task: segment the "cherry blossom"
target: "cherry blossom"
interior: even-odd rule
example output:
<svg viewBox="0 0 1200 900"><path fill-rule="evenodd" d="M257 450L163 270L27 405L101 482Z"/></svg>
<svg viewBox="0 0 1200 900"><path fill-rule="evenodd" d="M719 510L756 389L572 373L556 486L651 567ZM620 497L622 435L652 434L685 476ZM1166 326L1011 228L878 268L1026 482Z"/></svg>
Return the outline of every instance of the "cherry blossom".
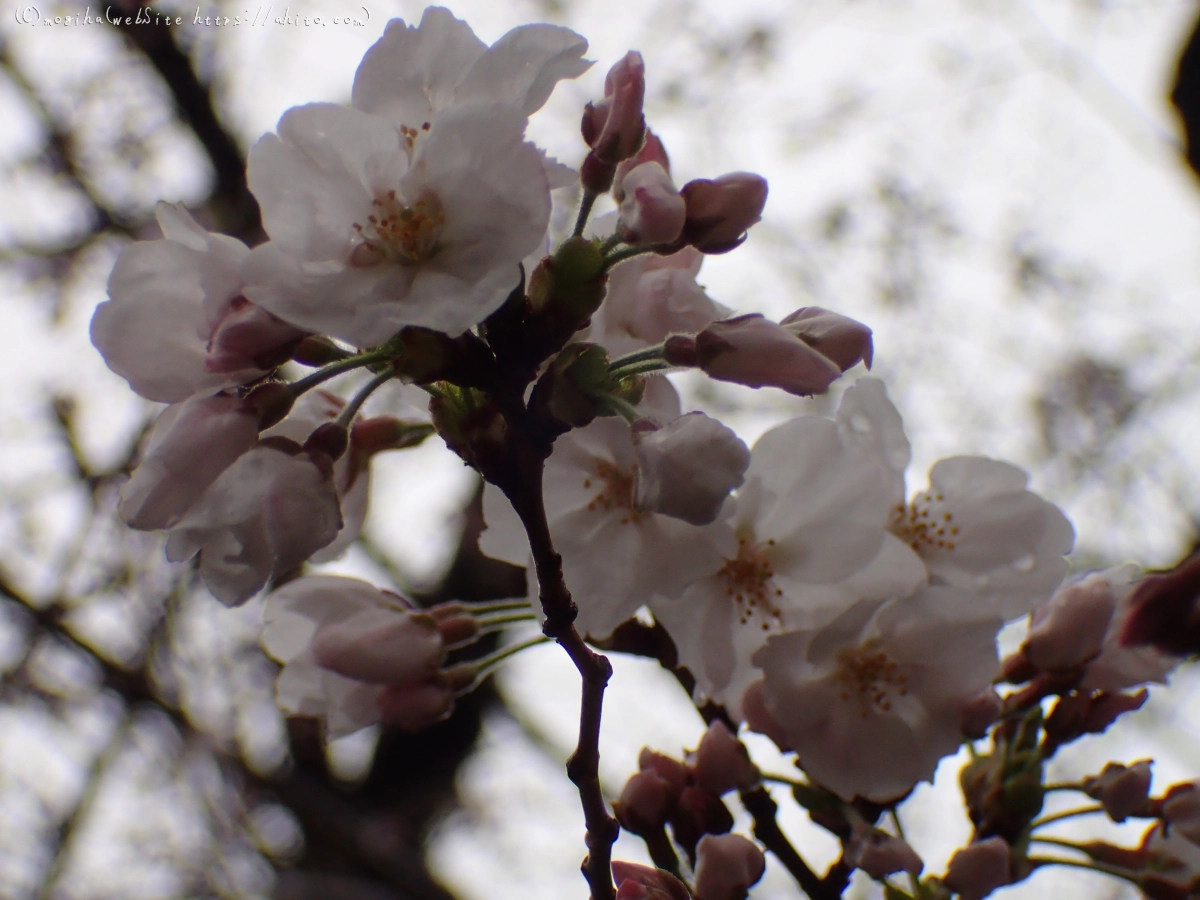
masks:
<svg viewBox="0 0 1200 900"><path fill-rule="evenodd" d="M321 453L303 451L295 444L289 447L259 445L246 452L227 468L174 526L167 542L167 559L180 562L199 554L199 573L212 594L228 606L243 603L260 590L271 578L291 571L333 540L342 526L331 461Z"/></svg>
<svg viewBox="0 0 1200 900"><path fill-rule="evenodd" d="M262 208L264 226L272 241L253 250L245 265L246 296L285 319L361 346L381 345L407 324L458 335L496 309L519 280L519 262L542 243L550 210L549 190L537 150L522 138L526 119L514 109L474 103L455 106L442 113L437 130L418 146L411 160L401 137L386 119L330 103L292 108L279 120L278 133L265 135L249 153L249 183Z"/></svg>
<svg viewBox="0 0 1200 900"><path fill-rule="evenodd" d="M718 254L728 252L744 242L748 229L760 220L766 202L768 190L767 182L760 176L745 172L733 172L714 179L697 179L687 183L681 190L687 211L682 240L704 253Z"/></svg>
<svg viewBox="0 0 1200 900"><path fill-rule="evenodd" d="M738 834L710 835L701 838L698 845L695 884L693 895L697 900L744 900L750 888L760 880L765 870L765 858L761 849L751 841Z"/></svg>
<svg viewBox="0 0 1200 900"><path fill-rule="evenodd" d="M182 401L199 392L211 392L257 380L286 359L304 332L253 305L243 295L241 268L250 250L234 238L204 231L181 206L160 202L155 212L164 236L161 240L138 242L124 248L108 280L109 300L98 305L90 326L91 339L110 367L146 399L170 403Z"/></svg>
<svg viewBox="0 0 1200 900"><path fill-rule="evenodd" d="M974 843L956 852L949 862L947 874L944 880L946 886L957 892L965 900L981 900L992 893L995 889L1011 883L1011 846L1000 837L992 837Z"/></svg>
<svg viewBox="0 0 1200 900"><path fill-rule="evenodd" d="M620 224L618 230L624 240L631 243L671 243L677 238L682 230L686 215L686 208L682 198L665 169L658 162L646 162L629 171L622 180L621 189L623 199L620 204Z"/></svg>
<svg viewBox="0 0 1200 900"><path fill-rule="evenodd" d="M737 383L753 388L774 387L799 395L823 394L843 373L839 366L797 338L790 331L758 314L748 314L711 323L696 335L695 344L697 363L706 374L715 379Z"/></svg>
<svg viewBox="0 0 1200 900"><path fill-rule="evenodd" d="M889 875L903 871L915 876L920 874L924 867L924 863L909 844L900 838L873 827L860 820L854 823L850 838L845 847L845 857L847 864L861 869L875 879L882 879Z"/></svg>
<svg viewBox="0 0 1200 900"><path fill-rule="evenodd" d="M772 635L754 658L763 671L761 695L765 709L787 736L787 746L799 752L800 762L813 780L849 801L856 796L882 803L903 796L919 781L931 780L940 759L955 752L963 739L963 709L990 684L999 669L995 638L1002 623L999 619L962 618L962 611L971 601L961 590L941 586L926 588L911 597L878 608L872 603L859 603L825 626Z"/></svg>
<svg viewBox="0 0 1200 900"><path fill-rule="evenodd" d="M527 117L540 110L560 80L577 78L593 64L581 57L587 49L587 40L569 29L542 23L514 28L489 47L476 37L471 28L442 7L429 7L416 27L395 18L388 23L383 36L368 50L355 73L351 104L357 109L387 118L398 131L410 149L431 132L441 113L460 105L472 103L511 107ZM547 174L555 188L567 185L575 173L551 161L546 162Z"/></svg>

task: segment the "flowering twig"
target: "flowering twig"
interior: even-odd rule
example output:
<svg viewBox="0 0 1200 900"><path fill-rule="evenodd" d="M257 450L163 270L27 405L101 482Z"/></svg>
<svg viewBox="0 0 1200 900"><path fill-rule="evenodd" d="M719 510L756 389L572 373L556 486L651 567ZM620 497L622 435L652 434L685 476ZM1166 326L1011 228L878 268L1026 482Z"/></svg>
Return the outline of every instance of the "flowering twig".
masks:
<svg viewBox="0 0 1200 900"><path fill-rule="evenodd" d="M766 788L760 787L740 793L740 799L754 820L753 832L755 837L776 856L811 900L835 900L841 896L841 890L825 882L817 875L793 846L778 824L776 815L778 807Z"/></svg>
<svg viewBox="0 0 1200 900"><path fill-rule="evenodd" d="M1068 810L1036 819L1030 824L1030 828L1036 828L1059 821L1084 815L1099 813L1106 811L1102 805L1084 807Z"/></svg>

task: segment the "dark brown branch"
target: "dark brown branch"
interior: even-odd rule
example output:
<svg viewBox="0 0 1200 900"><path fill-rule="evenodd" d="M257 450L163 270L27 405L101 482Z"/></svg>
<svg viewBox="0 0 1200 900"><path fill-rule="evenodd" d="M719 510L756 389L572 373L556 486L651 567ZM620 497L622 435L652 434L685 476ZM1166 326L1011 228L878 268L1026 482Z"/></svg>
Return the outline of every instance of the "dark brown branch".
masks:
<svg viewBox="0 0 1200 900"><path fill-rule="evenodd" d="M617 821L608 813L599 778L599 741L604 691L612 673L611 665L606 657L590 649L574 626L577 610L564 580L561 557L554 548L544 507L542 487L543 455L535 452L521 454L518 479L505 490L528 534L540 588L540 600L547 617L542 630L566 650L582 678L579 737L576 749L567 762L567 774L579 791L585 817L588 853L582 868L590 887L592 900L613 900L615 893L611 871L611 850L620 830Z"/></svg>

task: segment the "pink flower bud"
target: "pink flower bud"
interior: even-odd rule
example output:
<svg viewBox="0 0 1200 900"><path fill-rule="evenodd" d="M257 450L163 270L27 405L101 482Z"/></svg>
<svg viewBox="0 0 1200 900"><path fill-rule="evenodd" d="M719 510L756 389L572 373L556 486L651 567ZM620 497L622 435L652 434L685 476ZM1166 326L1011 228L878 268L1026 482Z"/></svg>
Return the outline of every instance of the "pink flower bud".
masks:
<svg viewBox="0 0 1200 900"><path fill-rule="evenodd" d="M680 236L686 216L686 207L682 197L674 186L667 172L657 162L647 162L633 169L624 177L621 186L624 198L621 203L618 232L625 241L631 243L670 243Z"/></svg>
<svg viewBox="0 0 1200 900"><path fill-rule="evenodd" d="M598 104L587 104L581 125L582 136L598 161L612 166L634 155L642 146L645 130L643 111L645 88L645 67L640 52L630 51L610 69L606 76L604 99Z"/></svg>
<svg viewBox="0 0 1200 900"><path fill-rule="evenodd" d="M479 622L464 604L457 602L448 602L429 608L426 612L433 617L437 624L437 629L448 649L452 649L472 643L480 634Z"/></svg>
<svg viewBox="0 0 1200 900"><path fill-rule="evenodd" d="M683 240L705 253L716 254L731 251L745 240L747 230L760 220L768 192L767 182L760 176L750 173L736 172L721 176L715 180L699 179L691 181L682 188L681 193L685 201L687 213L683 233Z"/></svg>
<svg viewBox="0 0 1200 900"><path fill-rule="evenodd" d="M715 720L706 731L695 754L693 765L698 785L718 796L733 790L744 790L753 787L760 779L760 772L751 760L745 747L721 720Z"/></svg>
<svg viewBox="0 0 1200 900"><path fill-rule="evenodd" d="M255 444L258 434L258 417L254 408L238 398L221 394L210 397L195 397L169 407L160 415L148 440L142 459L122 491L119 514L128 525L141 530L165 529L174 526L224 471Z"/></svg>
<svg viewBox="0 0 1200 900"><path fill-rule="evenodd" d="M415 733L446 718L452 713L455 699L461 692L469 687L475 677L474 666L462 665L440 672L422 681L388 685L379 696L377 703L382 722L410 733Z"/></svg>
<svg viewBox="0 0 1200 900"><path fill-rule="evenodd" d="M678 791L672 790L672 784L651 770L643 770L632 775L623 788L620 798L614 804L614 814L623 828L636 835L649 835L662 828L666 822L668 813L678 796Z"/></svg>
<svg viewBox="0 0 1200 900"><path fill-rule="evenodd" d="M694 895L697 900L743 900L748 894L749 888L760 880L765 870L765 858L761 849L751 841L741 835L729 834L720 836L707 835L699 842Z"/></svg>
<svg viewBox="0 0 1200 900"><path fill-rule="evenodd" d="M633 156L618 165L614 181L613 194L614 198L619 205L625 198L623 184L625 176L635 168L649 162L654 162L660 165L666 173L670 175L670 168L669 157L661 140L648 128L645 133L645 140L641 149Z"/></svg>
<svg viewBox="0 0 1200 900"><path fill-rule="evenodd" d="M1167 573L1149 575L1140 582L1129 601L1132 611L1124 625L1120 641L1123 646L1152 645L1164 653L1183 656L1200 652L1200 554L1193 554Z"/></svg>
<svg viewBox="0 0 1200 900"><path fill-rule="evenodd" d="M871 367L873 355L872 330L860 322L819 307L806 307L797 310L781 320L780 325L839 366L843 373L862 361L867 369Z"/></svg>
<svg viewBox="0 0 1200 900"><path fill-rule="evenodd" d="M975 843L955 853L949 862L947 874L944 880L945 885L960 894L963 900L981 900L997 888L1011 883L1011 848L1002 838L993 837Z"/></svg>
<svg viewBox="0 0 1200 900"><path fill-rule="evenodd" d="M1128 817L1135 814L1146 805L1152 779L1151 760L1141 760L1128 767L1117 763L1108 763L1099 776L1085 778L1084 784L1087 795L1101 802L1110 818L1117 822L1122 822Z"/></svg>
<svg viewBox="0 0 1200 900"><path fill-rule="evenodd" d="M385 609L367 609L341 621L324 625L316 632L312 642L312 650L319 666L351 679L375 684L399 684L423 679L434 675L445 656L445 647L435 619L427 614Z"/></svg>
<svg viewBox="0 0 1200 900"><path fill-rule="evenodd" d="M1041 671L1067 671L1085 663L1100 652L1116 607L1116 600L1110 582L1101 578L1090 578L1082 582L1061 588L1041 607L1033 613L1031 629L1021 649L1024 659Z"/></svg>
<svg viewBox="0 0 1200 900"><path fill-rule="evenodd" d="M879 880L898 872L907 872L915 876L920 874L924 867L923 862L910 845L900 838L861 822L856 822L844 851L844 858L849 865L863 870L874 879Z"/></svg>
<svg viewBox="0 0 1200 900"><path fill-rule="evenodd" d="M672 875L665 871L623 861L613 861L612 866L613 875L617 888L617 900L690 900L686 886Z"/></svg>
<svg viewBox="0 0 1200 900"><path fill-rule="evenodd" d="M633 432L638 463L634 493L635 507L680 519L694 525L704 525L715 521L730 491L742 484L750 459L749 450L735 433L719 422L697 411L677 418L657 430Z"/></svg>
<svg viewBox="0 0 1200 900"><path fill-rule="evenodd" d="M674 795L678 795L684 788L690 778L687 768L681 761L644 747L639 754L639 769L643 771L652 771L669 784Z"/></svg>
<svg viewBox="0 0 1200 900"><path fill-rule="evenodd" d="M205 372L232 374L257 369L268 371L288 360L294 350L306 333L239 295L231 300L222 310L211 334L204 363Z"/></svg>
<svg viewBox="0 0 1200 900"><path fill-rule="evenodd" d="M767 708L762 695L764 682L760 679L747 687L741 699L742 714L746 724L751 730L769 737L784 753L793 750L786 729L776 721Z"/></svg>
<svg viewBox="0 0 1200 900"><path fill-rule="evenodd" d="M724 834L733 828L732 816L728 808L717 795L693 784L684 788L669 819L677 843L690 851L705 834Z"/></svg>
<svg viewBox="0 0 1200 900"><path fill-rule="evenodd" d="M961 712L961 727L964 735L975 740L983 738L992 724L999 720L1003 707L1003 702L999 695L993 688L989 687L966 703Z"/></svg>
<svg viewBox="0 0 1200 900"><path fill-rule="evenodd" d="M787 330L756 313L711 323L696 336L696 348L699 365L710 377L756 388L767 386L776 387L797 395L823 394L842 373L836 364L798 339Z"/></svg>

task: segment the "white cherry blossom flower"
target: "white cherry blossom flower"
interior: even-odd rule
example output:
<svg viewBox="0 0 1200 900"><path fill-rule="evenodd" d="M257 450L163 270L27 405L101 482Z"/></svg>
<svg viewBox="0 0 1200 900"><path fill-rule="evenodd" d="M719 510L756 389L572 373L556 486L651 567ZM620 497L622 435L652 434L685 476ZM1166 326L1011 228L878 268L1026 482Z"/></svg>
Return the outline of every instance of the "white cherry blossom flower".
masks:
<svg viewBox="0 0 1200 900"><path fill-rule="evenodd" d="M812 416L793 419L764 434L753 447L745 485L727 504L726 519L736 532L737 546L709 576L698 579L680 595L662 594L650 605L655 616L673 636L683 664L696 676L699 689L708 697L722 701L737 713L744 688L759 675L749 660L771 634L828 621L861 599L881 600L909 593L925 581L924 567L901 542L886 540L888 497L878 464L867 454L848 451L833 420Z"/></svg>
<svg viewBox="0 0 1200 900"><path fill-rule="evenodd" d="M602 639L657 594L678 595L691 580L713 574L735 547L731 531L720 520L702 528L671 517L639 509L634 503L637 460L629 424L619 418L602 418L558 438L544 471L545 507L556 549L562 556L565 579L580 610L577 625L581 633ZM485 553L522 565L529 565L529 546L514 512L499 490L488 484L484 494L484 520L489 524L479 543ZM652 409L668 418L678 417L678 397L665 379L656 379L648 390ZM530 569L531 593L537 584Z"/></svg>
<svg viewBox="0 0 1200 900"><path fill-rule="evenodd" d="M416 27L396 18L389 22L382 37L367 51L356 72L352 93L353 107L389 119L411 149L432 131L440 113L457 105L474 102L512 107L528 117L541 109L560 80L577 78L594 63L581 58L588 46L585 38L566 28L545 24L522 25L510 31L488 48L466 24L441 7L429 7ZM546 175L553 187L563 187L575 180L575 172L553 160L544 157Z"/></svg>
<svg viewBox="0 0 1200 900"><path fill-rule="evenodd" d="M985 611L1007 619L1026 614L1053 593L1067 571L1065 556L1073 545L1074 534L1071 525L1059 509L1027 489L1028 475L1016 466L984 457L961 456L939 460L930 471L930 487L893 512L890 531L908 544L926 562L932 582L960 587L974 594Z"/></svg>
<svg viewBox="0 0 1200 900"><path fill-rule="evenodd" d="M454 106L440 115L438 128L410 156L400 135L385 118L332 104L313 104L291 109L279 120L278 133L265 135L249 153L249 183L261 206L270 242L255 249L245 264L246 296L285 319L361 346L381 345L406 325L423 326L456 336L479 322L499 306L519 280L519 263L539 245L546 231L550 207L549 189L536 148L524 140L525 117L513 108L472 103Z"/></svg>
<svg viewBox="0 0 1200 900"><path fill-rule="evenodd" d="M184 561L199 553L199 573L211 593L228 606L239 605L257 593L272 577L288 573L335 539L342 523L331 464L325 455L260 445L241 455L210 487L172 529L167 544L167 557L172 561Z"/></svg>
<svg viewBox="0 0 1200 900"><path fill-rule="evenodd" d="M259 379L287 356L285 352L305 333L248 302L242 293L241 267L250 250L239 240L203 230L182 206L160 203L155 212L164 237L159 240L138 242L124 248L108 280L109 300L98 305L90 325L91 339L111 369L129 382L133 390L148 399L172 404L200 392L213 392Z"/></svg>
<svg viewBox="0 0 1200 900"><path fill-rule="evenodd" d="M848 801L856 796L882 803L902 796L921 780L931 780L940 759L955 752L963 739L962 715L970 701L989 686L999 667L995 641L1001 619L961 618L962 607L970 602L961 590L935 585L876 610L872 603L860 603L827 625L772 636L754 658L763 671L761 698L770 717L782 729L789 747L798 751L801 765L814 780Z"/></svg>

